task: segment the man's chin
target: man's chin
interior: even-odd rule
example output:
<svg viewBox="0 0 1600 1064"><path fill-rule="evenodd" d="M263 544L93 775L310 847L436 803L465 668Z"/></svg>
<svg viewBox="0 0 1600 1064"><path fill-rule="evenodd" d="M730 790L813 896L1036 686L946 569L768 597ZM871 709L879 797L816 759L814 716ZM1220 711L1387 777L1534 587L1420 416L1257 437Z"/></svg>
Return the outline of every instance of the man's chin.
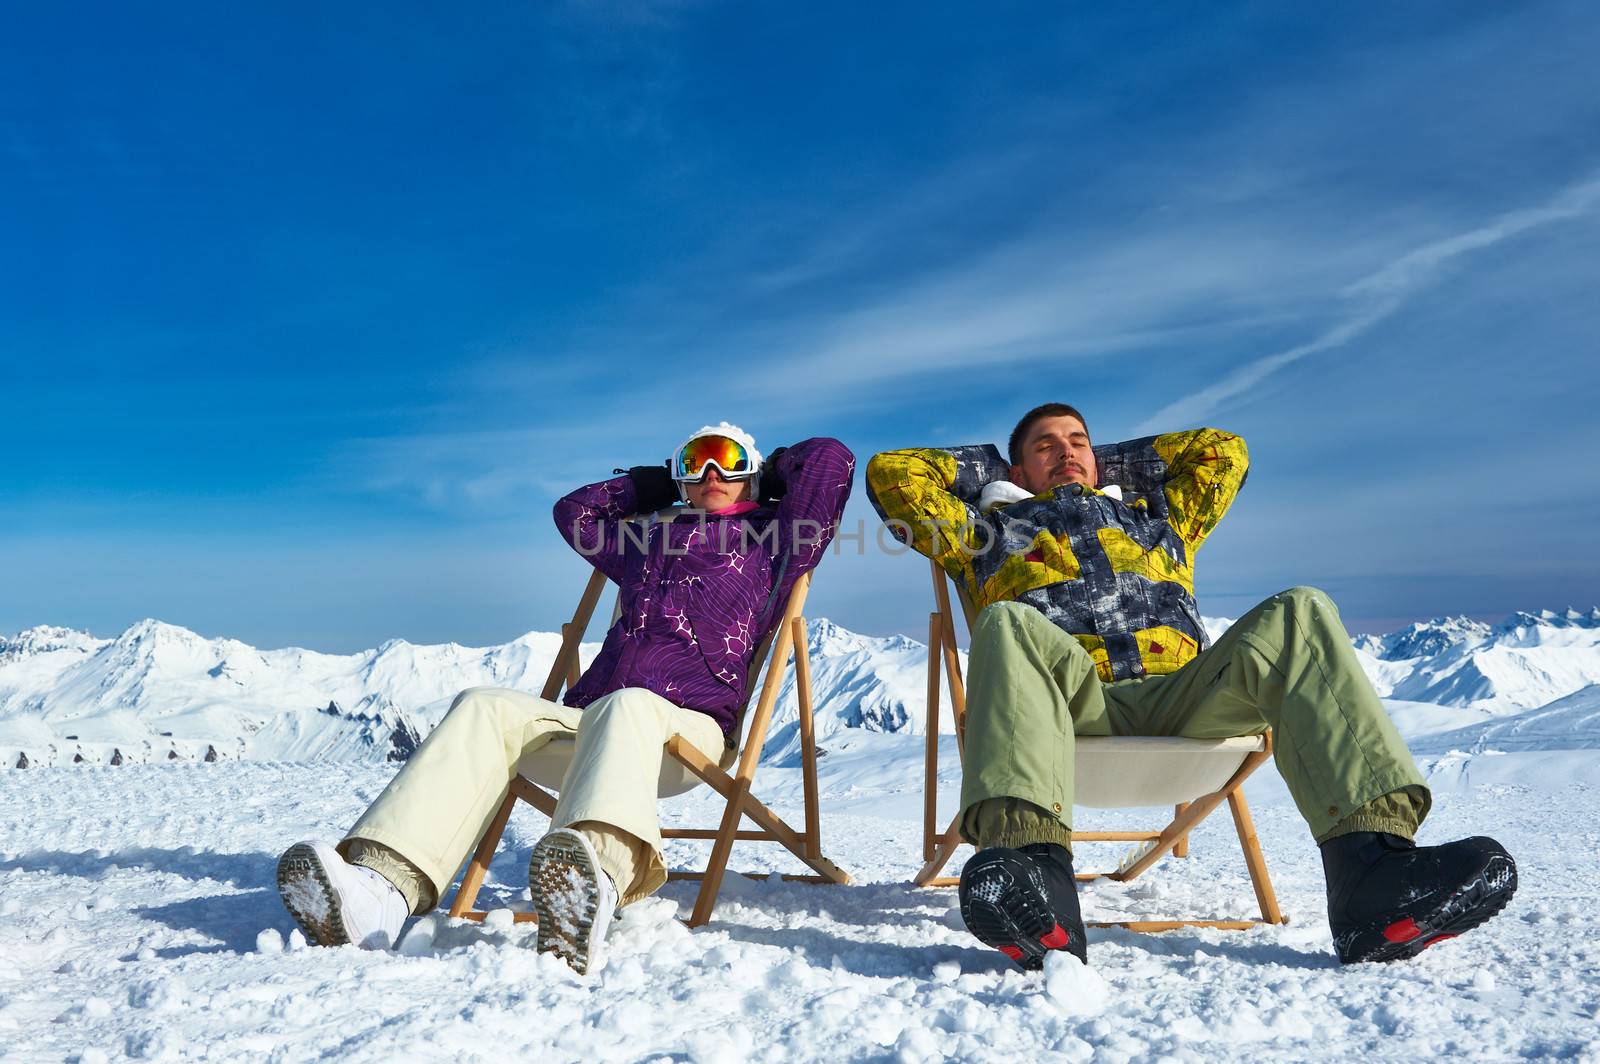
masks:
<svg viewBox="0 0 1600 1064"><path fill-rule="evenodd" d="M1081 485L1085 487L1093 487L1087 481L1076 477L1062 477L1050 481L1044 492L1051 492L1058 488L1075 484Z"/></svg>

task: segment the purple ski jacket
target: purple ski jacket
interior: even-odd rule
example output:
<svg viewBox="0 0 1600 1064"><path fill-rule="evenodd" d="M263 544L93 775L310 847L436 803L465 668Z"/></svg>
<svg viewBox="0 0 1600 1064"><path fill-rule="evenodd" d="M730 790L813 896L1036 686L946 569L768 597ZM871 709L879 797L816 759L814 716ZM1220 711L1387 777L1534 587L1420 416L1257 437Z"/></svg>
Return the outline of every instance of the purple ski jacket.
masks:
<svg viewBox="0 0 1600 1064"><path fill-rule="evenodd" d="M645 687L681 707L709 714L730 734L742 708L749 661L780 614L793 583L816 565L834 534L851 488L855 457L839 440L815 437L789 447L770 464L788 486L782 500L739 513L719 515L687 510L667 521L625 527L623 519L637 512L631 479L624 475L578 489L557 502L553 516L562 537L621 588L621 614L608 632L599 655L563 699L568 706L581 707L624 687Z"/></svg>

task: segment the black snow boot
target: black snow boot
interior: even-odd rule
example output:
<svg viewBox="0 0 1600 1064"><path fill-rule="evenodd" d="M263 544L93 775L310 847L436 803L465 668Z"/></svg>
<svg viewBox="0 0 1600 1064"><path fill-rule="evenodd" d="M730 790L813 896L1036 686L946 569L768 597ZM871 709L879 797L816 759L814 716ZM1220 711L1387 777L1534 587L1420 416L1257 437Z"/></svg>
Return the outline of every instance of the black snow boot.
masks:
<svg viewBox="0 0 1600 1064"><path fill-rule="evenodd" d="M1327 888L1328 914L1336 951L1342 964L1412 958L1429 946L1480 925L1502 910L1517 889L1515 861L1497 841L1486 837L1474 837L1437 846L1417 847L1413 842L1392 834L1361 832L1335 837L1321 846Z"/></svg>
<svg viewBox="0 0 1600 1064"><path fill-rule="evenodd" d="M1046 951L1066 950L1087 964L1086 942L1069 849L1056 844L1038 843L1015 849L992 847L976 854L962 869L959 886L960 913L969 931L984 943L1000 950L1030 971L1042 968Z"/></svg>

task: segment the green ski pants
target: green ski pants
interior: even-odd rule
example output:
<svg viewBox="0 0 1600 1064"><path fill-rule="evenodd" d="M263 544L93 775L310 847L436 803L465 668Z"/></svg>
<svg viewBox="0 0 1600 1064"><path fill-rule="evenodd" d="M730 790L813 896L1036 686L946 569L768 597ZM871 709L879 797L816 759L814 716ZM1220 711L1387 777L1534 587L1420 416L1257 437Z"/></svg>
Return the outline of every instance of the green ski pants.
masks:
<svg viewBox="0 0 1600 1064"><path fill-rule="evenodd" d="M1297 587L1274 596L1245 614L1209 648L1175 673L1103 684L1083 646L1032 607L1014 602L992 604L979 614L972 636L961 807L963 836L979 847L1055 842L1070 846L1075 735L1139 735L1220 738L1273 732L1276 765L1316 842L1353 831L1382 831L1412 838L1432 800L1412 757L1362 670L1332 601L1316 588Z"/></svg>

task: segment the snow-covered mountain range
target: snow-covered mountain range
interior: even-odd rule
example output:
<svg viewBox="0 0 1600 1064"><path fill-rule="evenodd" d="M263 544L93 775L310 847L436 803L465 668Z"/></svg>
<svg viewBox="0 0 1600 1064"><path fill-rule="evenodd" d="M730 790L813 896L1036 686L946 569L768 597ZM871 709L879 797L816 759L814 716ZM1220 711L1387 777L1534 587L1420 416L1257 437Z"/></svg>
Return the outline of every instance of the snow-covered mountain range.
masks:
<svg viewBox="0 0 1600 1064"><path fill-rule="evenodd" d="M208 639L181 627L145 619L111 640L64 628L37 627L0 641L0 766L11 768L73 763L108 764L172 760L403 760L441 717L458 691L476 685L497 685L538 692L560 647L557 634L534 632L497 647L417 646L398 639L354 655L329 655L301 649L260 650L233 639ZM1354 641L1363 665L1408 736L1450 734L1455 746L1512 741L1558 742L1575 727L1572 748L1600 745L1600 610L1515 614L1496 627L1463 618L1442 618ZM824 748L846 744L853 730L920 733L924 726L926 648L910 638L864 636L819 618L807 628L819 738ZM767 759L779 763L792 759L798 732L791 669L768 742ZM580 656L587 663L599 646L585 643ZM946 704L940 730L952 728ZM1214 635L1228 622L1207 621Z"/></svg>
<svg viewBox="0 0 1600 1064"><path fill-rule="evenodd" d="M230 638L208 639L186 629L147 618L110 640L63 628L37 627L0 641L0 766L11 768L73 763L116 764L172 760L403 760L441 718L458 692L472 686L501 686L538 693L561 645L558 634L533 632L501 646L475 649L454 644L419 646L398 639L352 655L330 655L297 648L263 651ZM842 729L922 732L923 726L926 648L910 639L861 636L822 619L809 622L808 637L818 734L823 739ZM768 760L787 760L793 753L797 730L793 670L788 670L767 748ZM598 643L583 643L579 659L586 665L598 650Z"/></svg>
<svg viewBox="0 0 1600 1064"><path fill-rule="evenodd" d="M1516 613L1497 626L1457 617L1414 624L1386 636L1358 638L1356 647L1383 663L1368 671L1393 680L1385 696L1404 700L1484 709L1497 713L1538 707L1600 682L1600 611L1600 607L1585 613L1570 609L1564 612Z"/></svg>

